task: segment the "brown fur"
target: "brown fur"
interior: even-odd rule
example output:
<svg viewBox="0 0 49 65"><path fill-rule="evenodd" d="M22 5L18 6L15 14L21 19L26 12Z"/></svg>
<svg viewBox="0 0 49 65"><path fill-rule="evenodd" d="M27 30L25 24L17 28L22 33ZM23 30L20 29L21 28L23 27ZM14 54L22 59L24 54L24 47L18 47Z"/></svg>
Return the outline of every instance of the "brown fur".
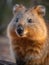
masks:
<svg viewBox="0 0 49 65"><path fill-rule="evenodd" d="M24 62L25 60L25 65L41 65L39 64L47 65L47 62L48 58L47 60L48 48L47 37L48 39L47 35L48 37L47 33L48 35L47 30L47 28L44 20L42 15L43 13L42 6L37 6L36 8L34 7L28 10L22 5L21 6L23 8L20 9L20 5L16 7L15 8L14 14L15 13L13 18L11 22L9 24L7 29L7 33L9 38L12 45L12 47L16 56L16 60L17 62L17 58L22 59ZM24 27L24 31L22 36L18 36L20 35L16 33L17 29L16 31L17 25L19 25L20 24ZM28 23L27 21L29 20L26 20L31 18L32 19L32 23ZM20 18L19 19L17 24L17 22L15 22L16 17ZM44 13L45 15L45 12Z"/></svg>

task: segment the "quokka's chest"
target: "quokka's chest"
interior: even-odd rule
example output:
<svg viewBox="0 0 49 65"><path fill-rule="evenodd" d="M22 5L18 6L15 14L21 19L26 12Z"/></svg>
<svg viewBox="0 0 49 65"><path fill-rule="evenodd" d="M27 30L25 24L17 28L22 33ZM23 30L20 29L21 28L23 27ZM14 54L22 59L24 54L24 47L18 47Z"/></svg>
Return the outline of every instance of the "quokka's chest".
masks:
<svg viewBox="0 0 49 65"><path fill-rule="evenodd" d="M24 41L24 39L20 39L22 40L19 40L12 42L12 46L15 52L24 54L29 53L34 53L32 52L38 51L39 48L39 51L42 45L34 41L27 40L26 42L26 38ZM37 47L37 50L36 49Z"/></svg>

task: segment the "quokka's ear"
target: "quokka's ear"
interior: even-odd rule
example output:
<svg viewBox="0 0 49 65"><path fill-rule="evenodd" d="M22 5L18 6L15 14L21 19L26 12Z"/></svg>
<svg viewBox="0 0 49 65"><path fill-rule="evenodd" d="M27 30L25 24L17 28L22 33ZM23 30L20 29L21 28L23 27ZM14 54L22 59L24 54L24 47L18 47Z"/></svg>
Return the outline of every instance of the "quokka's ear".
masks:
<svg viewBox="0 0 49 65"><path fill-rule="evenodd" d="M13 7L13 13L14 15L19 12L24 12L26 10L25 5L24 7L21 3L21 5L17 4Z"/></svg>
<svg viewBox="0 0 49 65"><path fill-rule="evenodd" d="M38 5L32 8L35 9L38 14L42 16L45 16L46 10L45 6L41 5Z"/></svg>

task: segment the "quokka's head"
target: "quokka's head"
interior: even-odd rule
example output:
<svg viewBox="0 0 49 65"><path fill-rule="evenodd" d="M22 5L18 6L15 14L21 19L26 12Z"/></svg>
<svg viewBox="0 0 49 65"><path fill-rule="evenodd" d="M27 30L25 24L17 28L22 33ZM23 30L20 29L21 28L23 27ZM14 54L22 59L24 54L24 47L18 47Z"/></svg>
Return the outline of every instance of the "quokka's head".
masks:
<svg viewBox="0 0 49 65"><path fill-rule="evenodd" d="M24 38L24 37L29 39L38 41L42 42L46 39L47 35L47 30L43 16L45 16L45 10L46 10L44 6L40 5L35 6L31 8L27 9L25 6L16 4L13 8L13 14L14 16L12 20L8 26L8 33L9 31L8 36L11 38Z"/></svg>

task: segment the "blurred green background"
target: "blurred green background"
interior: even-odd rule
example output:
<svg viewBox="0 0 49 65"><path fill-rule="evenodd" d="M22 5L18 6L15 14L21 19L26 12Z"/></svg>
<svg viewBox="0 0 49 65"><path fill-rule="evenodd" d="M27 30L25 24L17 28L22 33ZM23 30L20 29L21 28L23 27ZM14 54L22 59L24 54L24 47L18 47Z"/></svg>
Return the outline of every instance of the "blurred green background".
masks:
<svg viewBox="0 0 49 65"><path fill-rule="evenodd" d="M46 7L46 14L45 19L48 20L49 20L49 0L0 0L0 35L5 35L6 33L7 26L8 24L11 20L13 16L12 11L13 5L18 4L22 4L26 6L27 7L31 7L35 5L40 5L38 4L43 5Z"/></svg>

